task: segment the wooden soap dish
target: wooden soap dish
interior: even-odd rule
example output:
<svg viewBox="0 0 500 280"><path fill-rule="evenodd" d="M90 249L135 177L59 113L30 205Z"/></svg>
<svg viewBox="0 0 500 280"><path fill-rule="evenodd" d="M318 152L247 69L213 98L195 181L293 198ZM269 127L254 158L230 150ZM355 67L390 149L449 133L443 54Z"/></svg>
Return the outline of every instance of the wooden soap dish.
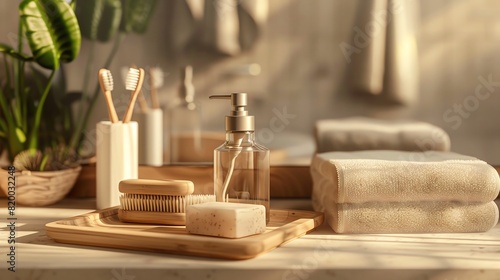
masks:
<svg viewBox="0 0 500 280"><path fill-rule="evenodd" d="M284 243L302 236L322 224L324 219L323 213L298 210L271 210L271 218L265 233L237 239L230 239L188 234L184 226L169 226L123 223L118 218L118 207L113 207L46 224L45 228L48 236L58 242L71 244L136 250L218 258L237 260L242 259L249 259L272 250Z"/></svg>

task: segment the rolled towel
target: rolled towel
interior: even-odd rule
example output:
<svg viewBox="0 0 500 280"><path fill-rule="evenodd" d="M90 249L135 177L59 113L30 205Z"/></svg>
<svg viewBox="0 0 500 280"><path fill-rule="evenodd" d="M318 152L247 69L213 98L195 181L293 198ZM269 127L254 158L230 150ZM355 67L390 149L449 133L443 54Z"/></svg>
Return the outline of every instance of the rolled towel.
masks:
<svg viewBox="0 0 500 280"><path fill-rule="evenodd" d="M390 203L370 202L372 203L354 204L341 204L329 203L326 208L325 216L328 223L336 233L455 233L484 232L489 230L497 224L499 217L499 211L495 202L481 203L439 202L422 202Z"/></svg>
<svg viewBox="0 0 500 280"><path fill-rule="evenodd" d="M399 122L359 117L352 118L324 120L316 121L315 130L315 134L317 149L318 153L333 151L383 150L422 151L432 150L441 151L450 151L450 139L447 133L442 129L436 126L422 122Z"/></svg>
<svg viewBox="0 0 500 280"><path fill-rule="evenodd" d="M328 203L362 203L374 201L383 202L440 201L487 202L494 200L498 196L500 189L500 179L496 170L485 162L475 158L454 153L430 151L425 152L385 151L359 151L357 152L333 152L314 155L311 167L311 172L313 180L313 197L328 197Z"/></svg>

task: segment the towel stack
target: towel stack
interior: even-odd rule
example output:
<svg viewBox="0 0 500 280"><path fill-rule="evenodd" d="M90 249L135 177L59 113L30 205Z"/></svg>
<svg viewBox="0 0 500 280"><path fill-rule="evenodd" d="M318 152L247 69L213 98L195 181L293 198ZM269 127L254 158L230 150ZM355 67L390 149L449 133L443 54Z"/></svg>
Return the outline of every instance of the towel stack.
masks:
<svg viewBox="0 0 500 280"><path fill-rule="evenodd" d="M317 154L313 160L311 170L314 184L313 189L313 203L315 210L325 212L327 221L336 233L425 233L484 232L495 226L499 217L498 206L493 202L500 190L500 180L497 171L485 162L475 158L448 152L429 151L419 152L372 150L374 151L336 152Z"/></svg>

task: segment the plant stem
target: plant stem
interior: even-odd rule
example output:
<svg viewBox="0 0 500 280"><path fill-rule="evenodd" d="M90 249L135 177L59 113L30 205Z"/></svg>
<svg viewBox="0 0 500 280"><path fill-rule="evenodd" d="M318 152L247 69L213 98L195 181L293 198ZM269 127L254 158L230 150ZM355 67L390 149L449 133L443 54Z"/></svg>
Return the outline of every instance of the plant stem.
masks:
<svg viewBox="0 0 500 280"><path fill-rule="evenodd" d="M14 116L16 120L16 124L24 129L23 123L24 113L22 109L26 100L22 98L24 72L24 63L20 59L16 59L16 61L13 65L14 69L14 77L17 78L14 82L15 106L14 112ZM22 53L23 41L23 25L21 21L19 21L18 30L18 40L17 49L18 53Z"/></svg>
<svg viewBox="0 0 500 280"><path fill-rule="evenodd" d="M89 81L92 70L94 63L95 55L95 51L96 41L92 41L90 46L89 55L86 66L83 81L83 83L82 88L83 86L82 95L80 101L79 108L77 116L80 116L84 114L85 104L87 100L88 91L89 87Z"/></svg>
<svg viewBox="0 0 500 280"><path fill-rule="evenodd" d="M74 132L70 140L69 147L77 151L82 137L83 131L85 130L90 117L94 109L97 100L99 96L99 84L97 84L84 117L84 118L80 119ZM105 63L104 68L109 68L118 50L121 43L125 37L125 33L120 32L115 40L114 44L110 53Z"/></svg>
<svg viewBox="0 0 500 280"><path fill-rule="evenodd" d="M87 63L86 71L84 76L84 80L83 89L84 89L83 93L86 95L88 91L89 85L89 81L92 70L93 70L95 55L96 41L92 41L91 46L89 52L88 65Z"/></svg>
<svg viewBox="0 0 500 280"><path fill-rule="evenodd" d="M0 87L0 107L4 113L5 118L7 122L7 128L5 132L7 133L7 142L10 144L7 147L9 157L9 161L12 162L14 156L18 153L24 149L18 138L15 131L16 127L15 121L10 111L10 109L14 110L14 108L9 108L9 107L3 91Z"/></svg>
<svg viewBox="0 0 500 280"><path fill-rule="evenodd" d="M10 90L11 86L11 77L10 73L9 64L8 56L4 53L3 54L4 64L5 68L6 78L6 84L5 84L7 89Z"/></svg>
<svg viewBox="0 0 500 280"><path fill-rule="evenodd" d="M38 131L40 126L42 115L44 104L46 100L51 87L52 82L56 72L56 70L53 70L50 76L41 98L37 106L35 116L34 122L32 130L30 134L29 143L29 149L37 149L38 147Z"/></svg>

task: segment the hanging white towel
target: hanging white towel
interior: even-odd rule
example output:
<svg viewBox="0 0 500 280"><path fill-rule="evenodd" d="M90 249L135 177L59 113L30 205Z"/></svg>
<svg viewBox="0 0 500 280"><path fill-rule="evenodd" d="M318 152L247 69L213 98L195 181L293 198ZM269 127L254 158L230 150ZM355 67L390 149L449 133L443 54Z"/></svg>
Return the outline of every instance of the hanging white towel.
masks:
<svg viewBox="0 0 500 280"><path fill-rule="evenodd" d="M260 33L261 25L265 22L268 12L268 4L267 0L207 0L205 3L205 11L202 29L202 43L208 46L223 54L230 55L235 55L244 50L248 49L254 44Z"/></svg>
<svg viewBox="0 0 500 280"><path fill-rule="evenodd" d="M239 22L237 9L238 4L238 0L207 0L205 7L205 13L203 22L202 43L222 53L230 55L234 55L240 52L241 50L239 43Z"/></svg>
<svg viewBox="0 0 500 280"><path fill-rule="evenodd" d="M203 17L205 0L183 0L181 1L165 1L166 8L169 12L167 16L168 24L166 24L166 32L168 37L168 41L173 51L179 52L185 49L196 37L198 26Z"/></svg>
<svg viewBox="0 0 500 280"><path fill-rule="evenodd" d="M359 1L356 19L353 25L353 41L349 44L345 43L340 45L348 63L347 74L348 89L354 92L377 96L385 101L408 105L416 101L418 94L419 75L418 66L418 54L416 40L416 23L418 15L418 1L410 0L371 0L369 1Z"/></svg>
<svg viewBox="0 0 500 280"><path fill-rule="evenodd" d="M169 41L174 51L182 51L191 44L199 44L204 45L219 53L227 55L236 55L250 48L254 45L261 33L262 26L267 19L268 13L268 0L180 0L178 1L167 1L165 5L170 12L169 17L170 24L168 24Z"/></svg>

